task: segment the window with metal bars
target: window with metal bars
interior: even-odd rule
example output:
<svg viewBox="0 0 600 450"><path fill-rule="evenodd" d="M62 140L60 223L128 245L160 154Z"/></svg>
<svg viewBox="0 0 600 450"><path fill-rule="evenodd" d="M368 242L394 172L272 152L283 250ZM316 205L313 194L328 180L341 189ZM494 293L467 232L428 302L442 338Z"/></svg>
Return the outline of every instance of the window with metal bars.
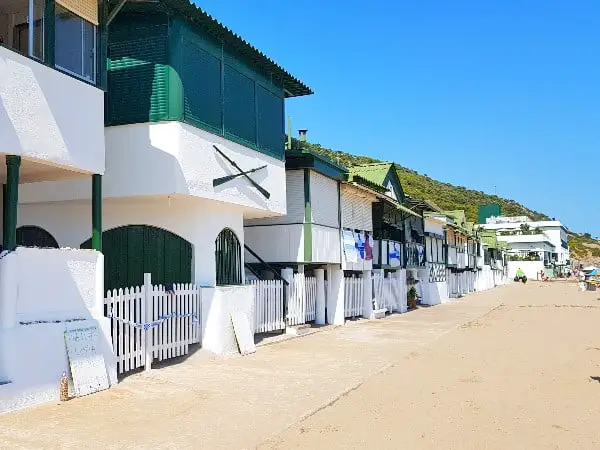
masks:
<svg viewBox="0 0 600 450"><path fill-rule="evenodd" d="M235 234L231 229L225 228L219 234L215 242L216 279L216 285L238 285L242 284L242 273L241 250L240 242Z"/></svg>

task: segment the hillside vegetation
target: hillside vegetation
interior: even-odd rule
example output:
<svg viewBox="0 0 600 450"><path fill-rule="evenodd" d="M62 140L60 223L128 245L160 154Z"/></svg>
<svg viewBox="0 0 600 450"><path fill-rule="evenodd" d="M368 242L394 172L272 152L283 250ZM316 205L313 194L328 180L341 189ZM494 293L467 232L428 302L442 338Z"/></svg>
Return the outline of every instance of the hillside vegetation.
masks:
<svg viewBox="0 0 600 450"><path fill-rule="evenodd" d="M457 186L436 180L396 163L398 167L398 173L404 190L407 195L424 200L430 200L444 210L464 210L468 221L477 222L477 207L481 204L499 204L504 215L513 216L525 215L535 220L550 220L550 217L540 212L530 209L516 201L489 194L462 186ZM600 263L600 242L589 235L570 232L569 237L572 258L596 264ZM381 161L367 156L358 156L322 147L321 145L307 142L302 143L294 139L294 146L303 147L322 155L343 166L348 167L353 165L382 162Z"/></svg>

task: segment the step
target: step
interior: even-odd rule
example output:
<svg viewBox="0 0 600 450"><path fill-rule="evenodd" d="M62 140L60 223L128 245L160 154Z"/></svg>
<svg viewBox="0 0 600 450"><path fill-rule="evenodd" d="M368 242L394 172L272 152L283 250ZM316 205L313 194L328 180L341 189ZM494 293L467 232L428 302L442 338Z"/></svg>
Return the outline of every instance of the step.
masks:
<svg viewBox="0 0 600 450"><path fill-rule="evenodd" d="M382 308L382 309L373 310L371 314L370 320L382 319L385 318L387 310L386 308Z"/></svg>
<svg viewBox="0 0 600 450"><path fill-rule="evenodd" d="M286 329L286 334L299 336L307 334L311 332L314 328L318 328L320 326L309 323L305 323L307 324L302 324L290 326L289 325Z"/></svg>

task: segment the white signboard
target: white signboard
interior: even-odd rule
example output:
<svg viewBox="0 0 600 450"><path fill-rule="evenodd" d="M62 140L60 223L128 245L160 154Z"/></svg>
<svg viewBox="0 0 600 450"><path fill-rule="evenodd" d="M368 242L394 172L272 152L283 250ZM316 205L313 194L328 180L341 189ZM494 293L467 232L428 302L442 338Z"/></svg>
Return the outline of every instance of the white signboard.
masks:
<svg viewBox="0 0 600 450"><path fill-rule="evenodd" d="M109 384L105 362L103 356L99 350L99 331L97 326L68 330L64 333L68 359L76 395L78 397L104 390L109 388Z"/></svg>

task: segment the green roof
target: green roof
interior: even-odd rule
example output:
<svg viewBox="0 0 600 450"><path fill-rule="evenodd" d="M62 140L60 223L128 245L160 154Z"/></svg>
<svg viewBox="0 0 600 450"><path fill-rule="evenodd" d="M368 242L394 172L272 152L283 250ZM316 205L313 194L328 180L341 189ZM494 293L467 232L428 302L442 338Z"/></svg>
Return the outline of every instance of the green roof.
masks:
<svg viewBox="0 0 600 450"><path fill-rule="evenodd" d="M356 177L378 185L382 186L390 170L391 169L395 169L395 164L391 162L381 162L383 163L364 164L350 167L350 174L352 177Z"/></svg>
<svg viewBox="0 0 600 450"><path fill-rule="evenodd" d="M282 79L286 97L293 97L314 94L311 89L241 37L196 5L188 0L159 0L159 2L171 10L183 16L193 23L201 27L206 30L224 43L230 46L256 66L267 72L274 74Z"/></svg>
<svg viewBox="0 0 600 450"><path fill-rule="evenodd" d="M498 247L498 243L497 238L495 231L482 231L481 234L481 239L482 243L492 248L496 248Z"/></svg>

